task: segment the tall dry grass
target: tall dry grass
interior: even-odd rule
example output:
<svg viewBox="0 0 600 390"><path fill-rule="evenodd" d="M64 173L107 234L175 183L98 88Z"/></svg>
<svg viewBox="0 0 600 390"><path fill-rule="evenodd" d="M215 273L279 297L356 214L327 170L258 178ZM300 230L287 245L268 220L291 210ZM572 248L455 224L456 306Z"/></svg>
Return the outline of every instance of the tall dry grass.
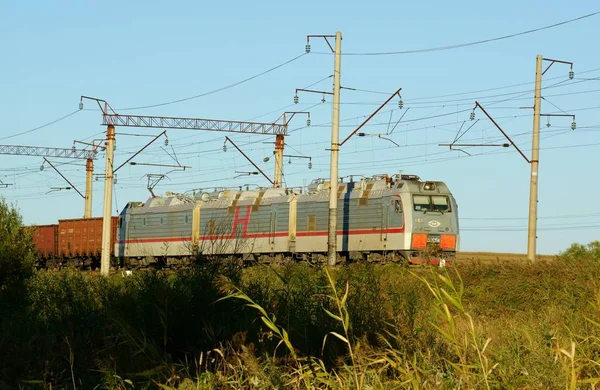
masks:
<svg viewBox="0 0 600 390"><path fill-rule="evenodd" d="M130 277L103 278L74 271L55 273L37 272L27 282L27 292L2 310L7 314L0 324L0 388L98 388L231 389L280 388L382 389L395 388L428 389L528 389L597 388L600 380L600 262L593 244L567 251L560 261L530 265L504 262L459 264L448 270L355 264L330 269L301 264L242 268L240 264L204 262L191 269L175 273L139 271Z"/></svg>

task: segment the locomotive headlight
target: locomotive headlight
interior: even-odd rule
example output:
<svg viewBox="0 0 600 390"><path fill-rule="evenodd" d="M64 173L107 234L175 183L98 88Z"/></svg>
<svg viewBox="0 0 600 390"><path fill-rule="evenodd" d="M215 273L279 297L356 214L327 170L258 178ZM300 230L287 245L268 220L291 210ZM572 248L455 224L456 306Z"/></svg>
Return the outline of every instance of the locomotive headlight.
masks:
<svg viewBox="0 0 600 390"><path fill-rule="evenodd" d="M425 182L423 189L426 190L435 190L436 188L436 184L433 182Z"/></svg>

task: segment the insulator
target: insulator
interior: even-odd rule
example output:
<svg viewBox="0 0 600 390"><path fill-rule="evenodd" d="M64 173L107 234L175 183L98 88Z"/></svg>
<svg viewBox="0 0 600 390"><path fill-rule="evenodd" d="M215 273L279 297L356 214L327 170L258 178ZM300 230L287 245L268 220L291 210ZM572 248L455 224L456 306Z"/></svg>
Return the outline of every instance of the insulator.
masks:
<svg viewBox="0 0 600 390"><path fill-rule="evenodd" d="M547 127L551 127L551 122L550 124L549 119L546 125Z"/></svg>
<svg viewBox="0 0 600 390"><path fill-rule="evenodd" d="M574 130L576 129L576 123L574 120L571 125L571 129Z"/></svg>
<svg viewBox="0 0 600 390"><path fill-rule="evenodd" d="M403 101L401 98L398 102L398 106L400 110L401 109L403 108Z"/></svg>
<svg viewBox="0 0 600 390"><path fill-rule="evenodd" d="M294 96L294 104L298 104L299 100L299 98L297 94Z"/></svg>
<svg viewBox="0 0 600 390"><path fill-rule="evenodd" d="M43 163L40 167L40 171L43 171L44 167Z"/></svg>
<svg viewBox="0 0 600 390"><path fill-rule="evenodd" d="M312 161L309 161L308 165L308 169L312 169Z"/></svg>
<svg viewBox="0 0 600 390"><path fill-rule="evenodd" d="M226 152L227 150L227 146L225 143L223 146L223 152Z"/></svg>
<svg viewBox="0 0 600 390"><path fill-rule="evenodd" d="M310 53L311 48L310 44L307 43L305 49L306 49L306 53Z"/></svg>
<svg viewBox="0 0 600 390"><path fill-rule="evenodd" d="M81 101L79 104L79 110L82 110L83 108L83 104Z"/></svg>
<svg viewBox="0 0 600 390"><path fill-rule="evenodd" d="M308 126L312 125L311 124L311 122L310 118L308 118L306 124Z"/></svg>
<svg viewBox="0 0 600 390"><path fill-rule="evenodd" d="M76 150L76 148L74 144L72 147L72 151L75 152Z"/></svg>
<svg viewBox="0 0 600 390"><path fill-rule="evenodd" d="M164 145L167 146L168 146L169 142L168 138L166 138L164 142Z"/></svg>
<svg viewBox="0 0 600 390"><path fill-rule="evenodd" d="M326 101L325 96L324 98L324 94L321 100L322 103L325 103Z"/></svg>
<svg viewBox="0 0 600 390"><path fill-rule="evenodd" d="M475 118L475 113L473 110L470 115L470 120L474 120Z"/></svg>
<svg viewBox="0 0 600 390"><path fill-rule="evenodd" d="M569 79L573 79L574 77L574 71L571 70L569 73Z"/></svg>
<svg viewBox="0 0 600 390"><path fill-rule="evenodd" d="M291 164L292 162L291 157L288 161L288 164Z"/></svg>

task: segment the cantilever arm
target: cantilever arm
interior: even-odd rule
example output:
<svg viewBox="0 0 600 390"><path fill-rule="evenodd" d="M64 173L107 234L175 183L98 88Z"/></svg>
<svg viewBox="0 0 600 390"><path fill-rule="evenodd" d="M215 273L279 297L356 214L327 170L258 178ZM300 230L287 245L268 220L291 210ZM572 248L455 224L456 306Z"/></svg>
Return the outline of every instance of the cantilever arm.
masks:
<svg viewBox="0 0 600 390"><path fill-rule="evenodd" d="M512 140L496 122L479 103L476 100L474 109L473 110L477 109L475 108L480 108L481 110L491 121L500 131L510 143L521 155L528 163L531 163L531 161Z"/></svg>

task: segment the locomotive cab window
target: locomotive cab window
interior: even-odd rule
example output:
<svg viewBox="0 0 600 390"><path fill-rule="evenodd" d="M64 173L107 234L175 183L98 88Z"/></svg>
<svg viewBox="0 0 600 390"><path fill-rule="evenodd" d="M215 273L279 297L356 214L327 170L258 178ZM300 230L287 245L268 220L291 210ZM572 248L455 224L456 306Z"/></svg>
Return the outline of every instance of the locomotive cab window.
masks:
<svg viewBox="0 0 600 390"><path fill-rule="evenodd" d="M451 211L450 209L449 198L446 196L432 196L432 201L433 207L435 211L447 212Z"/></svg>
<svg viewBox="0 0 600 390"><path fill-rule="evenodd" d="M430 211L431 209L430 196L415 195L413 196L414 210L417 211Z"/></svg>
<svg viewBox="0 0 600 390"><path fill-rule="evenodd" d="M443 213L451 211L450 202L448 196L440 195L414 195L413 197L414 211L433 212L441 212Z"/></svg>

